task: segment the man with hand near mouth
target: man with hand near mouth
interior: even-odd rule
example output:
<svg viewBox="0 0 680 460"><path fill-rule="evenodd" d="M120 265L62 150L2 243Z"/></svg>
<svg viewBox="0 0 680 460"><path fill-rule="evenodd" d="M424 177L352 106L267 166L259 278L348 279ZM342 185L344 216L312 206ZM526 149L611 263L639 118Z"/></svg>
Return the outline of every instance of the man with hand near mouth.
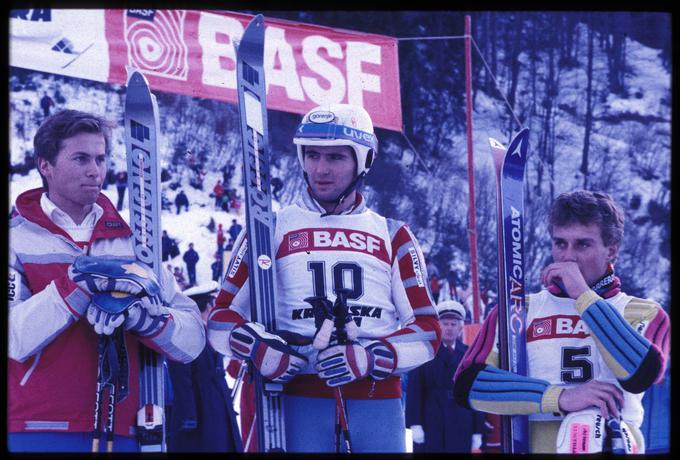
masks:
<svg viewBox="0 0 680 460"><path fill-rule="evenodd" d="M529 415L530 453L596 453L606 448L601 433L603 425L617 424L626 440L626 452L645 453L644 439L640 430L644 412L641 401L645 390L663 378L669 349L670 320L661 306L653 300L639 298L626 294L613 268L624 234L624 213L607 193L577 190L559 195L552 204L548 227L552 243L552 261L541 272L542 291L526 296L526 343L528 376L521 376L499 369L497 337L497 309L492 310L455 374L455 398L463 406L501 415ZM605 443L616 437L606 433Z"/></svg>

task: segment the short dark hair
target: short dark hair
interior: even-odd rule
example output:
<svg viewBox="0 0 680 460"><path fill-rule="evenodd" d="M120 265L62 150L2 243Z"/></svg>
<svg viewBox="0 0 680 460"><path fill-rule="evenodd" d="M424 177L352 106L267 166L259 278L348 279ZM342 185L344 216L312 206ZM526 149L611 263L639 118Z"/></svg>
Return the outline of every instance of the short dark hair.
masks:
<svg viewBox="0 0 680 460"><path fill-rule="evenodd" d="M110 151L111 145L111 133L114 126L113 122L105 118L92 114L75 110L62 110L48 117L40 126L33 139L34 153L36 161L41 158L53 165L64 140L82 133L102 134L105 140L107 156ZM48 187L43 176L43 186Z"/></svg>
<svg viewBox="0 0 680 460"><path fill-rule="evenodd" d="M624 212L608 193L583 190L577 190L559 195L552 204L549 219L549 232L552 237L553 226L564 226L576 223L583 225L597 224L600 228L603 242L605 246L615 245L619 246L623 238L624 230Z"/></svg>

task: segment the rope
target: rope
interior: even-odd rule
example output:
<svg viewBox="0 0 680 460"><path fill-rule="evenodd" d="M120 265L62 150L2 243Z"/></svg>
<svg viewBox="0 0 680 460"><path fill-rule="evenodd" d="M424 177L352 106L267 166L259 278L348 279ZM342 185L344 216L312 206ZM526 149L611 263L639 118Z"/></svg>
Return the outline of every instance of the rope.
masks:
<svg viewBox="0 0 680 460"><path fill-rule="evenodd" d="M521 129L523 126L513 108L510 104L497 79L483 55L476 42L472 36L464 35L450 35L446 36L436 36L414 37L395 37L397 41L439 40L453 40L470 38L472 43L487 71L494 83L497 90L501 96L511 115L517 125ZM431 175L432 173L425 162L420 155L407 135L404 128L402 132L410 147L427 172Z"/></svg>
<svg viewBox="0 0 680 460"><path fill-rule="evenodd" d="M510 104L497 79L496 78L478 46L473 36L463 35L450 35L448 36L437 36L415 37L396 37L396 41L406 41L429 40L453 40L470 38L481 60L495 84L496 88L502 97L512 116L517 124L521 129L523 126Z"/></svg>
<svg viewBox="0 0 680 460"><path fill-rule="evenodd" d="M466 35L462 35L460 36L443 36L421 37L396 37L397 41L406 41L427 40L438 40L459 39L466 38Z"/></svg>

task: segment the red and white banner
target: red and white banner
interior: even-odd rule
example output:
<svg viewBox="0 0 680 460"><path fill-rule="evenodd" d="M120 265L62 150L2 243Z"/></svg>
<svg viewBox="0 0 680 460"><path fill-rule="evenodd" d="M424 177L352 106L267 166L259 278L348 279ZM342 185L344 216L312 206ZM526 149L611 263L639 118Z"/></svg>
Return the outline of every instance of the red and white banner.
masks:
<svg viewBox="0 0 680 460"><path fill-rule="evenodd" d="M126 84L128 66L143 71L153 90L171 92L197 97L237 102L234 41L238 41L252 16L235 12L184 10L111 10L45 9L23 10L10 10L10 65L35 70L104 82ZM401 132L402 123L397 42L395 38L269 18L265 18L265 68L268 108L302 114L317 105L328 103L349 103L363 106L371 115L376 126Z"/></svg>

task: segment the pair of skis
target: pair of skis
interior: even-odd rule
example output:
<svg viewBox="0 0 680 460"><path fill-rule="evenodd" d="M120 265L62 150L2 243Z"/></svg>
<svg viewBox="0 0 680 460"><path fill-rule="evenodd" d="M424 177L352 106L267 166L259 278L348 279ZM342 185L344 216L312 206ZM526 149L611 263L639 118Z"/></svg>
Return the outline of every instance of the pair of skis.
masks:
<svg viewBox="0 0 680 460"><path fill-rule="evenodd" d="M150 91L146 78L138 71L131 71L127 84L125 111L125 136L127 157L129 220L133 235L133 247L136 258L150 267L161 280L161 225L160 221L161 205L160 174L158 151L159 118L156 98ZM140 344L140 408L137 414L137 435L141 452L165 452L165 393L164 388L165 358L144 345Z"/></svg>
<svg viewBox="0 0 680 460"><path fill-rule="evenodd" d="M527 375L526 338L526 315L524 269L524 200L523 196L524 174L528 149L529 130L525 128L514 137L507 149L499 142L493 138L489 139L496 172L497 198L498 280L498 317L500 368L521 375ZM501 440L504 453L520 454L529 452L528 416L520 415L501 417Z"/></svg>
<svg viewBox="0 0 680 460"><path fill-rule="evenodd" d="M128 178L129 221L132 232L133 249L136 259L149 266L161 280L161 244L160 223L161 201L157 135L160 131L157 105L155 97L150 91L145 77L139 71L131 71L127 84L124 124ZM139 351L140 371L140 408L137 414L137 435L141 452L165 452L164 375L165 362L164 357L140 343ZM99 363L92 449L94 453L99 451L102 398L103 387L109 387L108 421L105 427L107 438L107 451L112 453L113 447L115 405L117 401L116 388L119 384L116 376L105 377L104 364L109 354L105 349L114 346L112 337L102 337L98 340ZM122 329L114 331L115 342L124 344ZM120 356L125 365L127 356ZM121 354L127 355L123 347Z"/></svg>
<svg viewBox="0 0 680 460"><path fill-rule="evenodd" d="M253 301L252 320L260 322L270 331L275 331L276 283L272 245L273 235L273 218L271 195L264 72L263 67L264 41L264 18L259 14L249 24L237 49L237 75L245 167L247 228L249 251L249 274L251 294ZM130 225L133 231L133 244L136 258L150 266L160 278L161 263L160 244L160 201L158 147L159 120L156 100L149 90L148 83L140 72L134 70L128 78L125 112L125 132L127 155ZM165 438L164 387L164 358L143 345L140 351L141 370L140 379L140 409L137 416L138 435L141 452L162 452L166 450ZM265 381L259 373L255 372L258 445L260 452L285 451L285 435L281 398L282 386Z"/></svg>
<svg viewBox="0 0 680 460"><path fill-rule="evenodd" d="M276 332L276 277L273 244L273 220L267 114L265 77L263 65L264 47L264 17L258 14L249 23L236 49L237 65L237 88L244 160L244 172L249 281L251 304L251 320L263 324L266 330ZM256 370L252 369L255 393L256 413L254 423L257 436L258 452L285 452L286 446L282 392L284 386L267 381Z"/></svg>

